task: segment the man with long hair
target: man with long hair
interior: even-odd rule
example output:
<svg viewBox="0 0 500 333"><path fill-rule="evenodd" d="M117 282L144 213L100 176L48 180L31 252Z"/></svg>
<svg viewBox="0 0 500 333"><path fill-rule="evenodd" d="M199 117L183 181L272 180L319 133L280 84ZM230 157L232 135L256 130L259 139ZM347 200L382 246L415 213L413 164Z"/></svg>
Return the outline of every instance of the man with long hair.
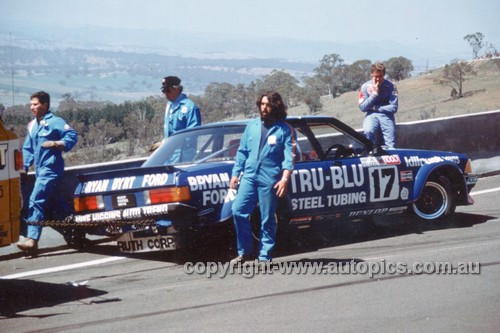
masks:
<svg viewBox="0 0 500 333"><path fill-rule="evenodd" d="M278 198L285 196L290 176L293 169L293 161L295 145L295 133L292 127L285 121L287 114L285 105L277 92L270 91L260 96L256 103L260 113L260 117L249 122L242 136L238 150L229 188L238 190L233 206L233 215L237 236L237 244L238 256L230 261L233 265L253 258L253 241L250 223L250 216L259 202L261 221L260 245L258 257L259 261L271 261L271 253L275 245L276 225L275 212Z"/></svg>

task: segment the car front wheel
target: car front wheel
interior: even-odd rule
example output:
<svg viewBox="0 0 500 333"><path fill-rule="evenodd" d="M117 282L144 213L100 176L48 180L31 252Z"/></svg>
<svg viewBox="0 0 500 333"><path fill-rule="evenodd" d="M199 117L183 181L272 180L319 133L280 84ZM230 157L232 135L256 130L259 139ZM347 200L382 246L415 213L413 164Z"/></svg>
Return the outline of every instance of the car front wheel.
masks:
<svg viewBox="0 0 500 333"><path fill-rule="evenodd" d="M447 181L427 181L418 200L413 205L413 209L417 216L425 220L435 220L451 214L454 210L453 197L449 189L450 187Z"/></svg>

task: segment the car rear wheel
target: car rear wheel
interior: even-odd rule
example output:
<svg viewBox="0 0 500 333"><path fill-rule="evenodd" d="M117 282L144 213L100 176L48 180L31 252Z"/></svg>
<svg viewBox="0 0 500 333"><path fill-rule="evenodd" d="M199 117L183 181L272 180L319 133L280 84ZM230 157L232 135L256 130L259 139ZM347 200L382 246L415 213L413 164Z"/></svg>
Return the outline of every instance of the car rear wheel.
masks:
<svg viewBox="0 0 500 333"><path fill-rule="evenodd" d="M454 210L454 199L451 193L449 183L446 179L442 179L439 181L427 181L418 200L413 205L413 209L416 215L425 220L435 220L451 214Z"/></svg>
<svg viewBox="0 0 500 333"><path fill-rule="evenodd" d="M261 234L261 223L260 212L257 208L257 210L255 210L250 219L252 235L255 241L260 242ZM277 214L275 213L274 218L275 216L276 224L276 228L278 229L279 221ZM277 231L278 234L278 230Z"/></svg>
<svg viewBox="0 0 500 333"><path fill-rule="evenodd" d="M276 242L276 247L286 247L286 244L289 243L288 234L288 223L289 219L285 216L276 212L275 214L276 226L276 234L275 238ZM259 209L256 209L251 216L250 220L251 228L252 235L256 246L258 249L258 243L260 242L261 234L261 222L260 213Z"/></svg>

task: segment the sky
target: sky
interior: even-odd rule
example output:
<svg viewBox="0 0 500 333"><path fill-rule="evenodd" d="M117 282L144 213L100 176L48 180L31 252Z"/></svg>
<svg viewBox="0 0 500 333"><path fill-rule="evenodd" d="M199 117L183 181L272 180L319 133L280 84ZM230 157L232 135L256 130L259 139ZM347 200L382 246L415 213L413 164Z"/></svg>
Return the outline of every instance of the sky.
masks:
<svg viewBox="0 0 500 333"><path fill-rule="evenodd" d="M451 0L447 1L425 0L414 1L398 0L373 1L367 0L171 0L0 0L0 12L4 19L51 23L66 26L99 26L154 30L200 32L237 38L253 37L264 38L291 38L308 40L353 43L390 40L411 46L438 47L457 46L470 47L462 38L469 33L482 32L486 41L500 48L500 0Z"/></svg>

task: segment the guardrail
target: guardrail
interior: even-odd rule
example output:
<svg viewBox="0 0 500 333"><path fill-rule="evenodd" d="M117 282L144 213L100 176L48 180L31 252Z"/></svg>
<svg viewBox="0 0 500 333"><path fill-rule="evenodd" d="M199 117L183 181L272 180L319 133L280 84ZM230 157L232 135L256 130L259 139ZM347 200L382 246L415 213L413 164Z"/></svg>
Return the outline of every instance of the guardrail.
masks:
<svg viewBox="0 0 500 333"><path fill-rule="evenodd" d="M491 111L451 117L439 118L421 121L401 123L397 125L397 147L450 151L466 154L471 159L487 158L499 155L500 149L500 110Z"/></svg>
<svg viewBox="0 0 500 333"><path fill-rule="evenodd" d="M451 151L466 154L470 159L486 158L500 155L500 110L491 111L472 114L397 124L397 147ZM62 183L61 195L68 199L68 203L72 207L73 192L78 182L77 175L87 173L140 166L147 157L141 158L70 167L66 168ZM22 191L24 203L28 203L30 193L33 187L34 173L29 173L26 181L22 183ZM27 216L27 207L23 207L22 216Z"/></svg>

